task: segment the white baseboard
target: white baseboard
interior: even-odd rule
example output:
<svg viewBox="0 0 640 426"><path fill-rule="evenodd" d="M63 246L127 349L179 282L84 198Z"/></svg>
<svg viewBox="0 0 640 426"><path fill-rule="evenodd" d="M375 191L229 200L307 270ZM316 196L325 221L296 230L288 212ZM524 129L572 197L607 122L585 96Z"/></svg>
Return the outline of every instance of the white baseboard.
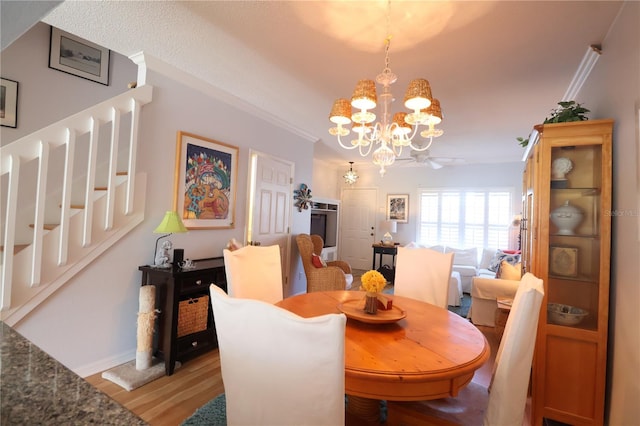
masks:
<svg viewBox="0 0 640 426"><path fill-rule="evenodd" d="M99 360L83 366L77 367L72 369L76 374L83 378L108 370L119 365L124 364L132 360L135 360L136 354L135 348L123 353Z"/></svg>

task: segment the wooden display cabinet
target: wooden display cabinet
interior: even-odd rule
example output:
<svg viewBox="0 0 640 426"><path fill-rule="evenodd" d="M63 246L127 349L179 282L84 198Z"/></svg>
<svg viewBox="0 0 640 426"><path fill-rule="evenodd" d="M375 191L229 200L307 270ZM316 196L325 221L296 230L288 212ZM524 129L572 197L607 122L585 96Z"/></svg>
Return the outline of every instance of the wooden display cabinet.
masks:
<svg viewBox="0 0 640 426"><path fill-rule="evenodd" d="M534 144L529 151L523 181L523 260L526 270L543 279L545 293L539 321L532 375L532 425L542 425L546 419L569 424L602 425L604 420L604 413L610 273L611 205L611 166L612 120L591 120L579 122L537 125L529 142ZM569 324L566 318L559 318L548 311L554 304L577 308L587 313L578 321ZM576 225L568 225L560 221L575 218L577 208L579 219ZM562 178L558 178L558 170L570 168ZM567 210L566 202L573 210Z"/></svg>

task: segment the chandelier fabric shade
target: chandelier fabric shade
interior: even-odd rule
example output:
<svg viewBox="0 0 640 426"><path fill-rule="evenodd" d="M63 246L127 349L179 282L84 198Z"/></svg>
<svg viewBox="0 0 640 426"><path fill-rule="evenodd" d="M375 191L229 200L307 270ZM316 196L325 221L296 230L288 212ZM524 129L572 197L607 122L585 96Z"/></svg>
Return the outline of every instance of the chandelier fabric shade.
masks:
<svg viewBox="0 0 640 426"><path fill-rule="evenodd" d="M351 105L355 108L366 110L375 108L377 104L377 95L374 81L365 79L358 82L352 96L351 101Z"/></svg>
<svg viewBox="0 0 640 426"><path fill-rule="evenodd" d="M432 97L431 88L429 82L425 79L415 79L410 82L405 94L404 105L409 109L411 109L417 112L430 106Z"/></svg>
<svg viewBox="0 0 640 426"><path fill-rule="evenodd" d="M335 101L333 106L329 117L332 122L336 124L349 124L351 121L351 103L346 99L342 98Z"/></svg>
<svg viewBox="0 0 640 426"><path fill-rule="evenodd" d="M402 155L402 148L407 147L415 151L426 151L431 145L434 138L442 135L443 131L434 127L442 122L442 113L440 102L433 97L429 80L422 78L413 79L408 86L402 103L410 112L398 112L392 115L391 104L394 99L389 86L398 79L389 66L389 52L391 36L385 38L385 67L375 80L362 79L357 82L350 101L340 98L334 102L328 119L337 126L329 128L329 133L337 138L339 145L343 148L349 150L357 148L362 157L368 156L373 150L372 161L380 167L380 173L383 177L387 167L393 164L396 158ZM376 123L376 115L372 110L378 106L378 96L376 90L376 82L382 86L380 116ZM352 131L356 134L353 140L343 142L342 137L347 136ZM414 141L419 132L420 137L428 139L428 141ZM351 129L343 127L352 124ZM420 126L428 127L421 131Z"/></svg>

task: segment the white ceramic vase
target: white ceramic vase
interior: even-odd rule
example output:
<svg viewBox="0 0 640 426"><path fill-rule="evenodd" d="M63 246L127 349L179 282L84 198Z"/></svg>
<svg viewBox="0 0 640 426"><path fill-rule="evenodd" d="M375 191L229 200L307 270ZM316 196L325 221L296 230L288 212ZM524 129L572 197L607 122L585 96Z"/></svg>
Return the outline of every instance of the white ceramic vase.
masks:
<svg viewBox="0 0 640 426"><path fill-rule="evenodd" d="M558 229L557 235L575 235L574 231L583 219L583 212L577 207L569 204L568 199L563 205L553 210L550 215L550 218L553 223Z"/></svg>

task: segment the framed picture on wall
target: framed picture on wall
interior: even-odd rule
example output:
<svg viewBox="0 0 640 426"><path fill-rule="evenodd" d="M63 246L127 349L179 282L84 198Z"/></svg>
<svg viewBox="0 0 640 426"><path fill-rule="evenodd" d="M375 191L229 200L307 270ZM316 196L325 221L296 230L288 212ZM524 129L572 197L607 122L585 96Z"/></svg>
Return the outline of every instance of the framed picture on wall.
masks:
<svg viewBox="0 0 640 426"><path fill-rule="evenodd" d="M0 123L2 126L16 128L17 126L17 111L18 89L18 82L2 78L0 84Z"/></svg>
<svg viewBox="0 0 640 426"><path fill-rule="evenodd" d="M109 72L110 50L59 29L51 27L49 61L49 67L64 72L97 82L104 85L109 85Z"/></svg>
<svg viewBox="0 0 640 426"><path fill-rule="evenodd" d="M409 205L409 194L388 194L387 197L387 209L386 220L394 220L399 223L408 223Z"/></svg>
<svg viewBox="0 0 640 426"><path fill-rule="evenodd" d="M238 147L186 132L178 131L177 136L174 208L180 215L187 229L213 229L234 228L237 179Z"/></svg>

